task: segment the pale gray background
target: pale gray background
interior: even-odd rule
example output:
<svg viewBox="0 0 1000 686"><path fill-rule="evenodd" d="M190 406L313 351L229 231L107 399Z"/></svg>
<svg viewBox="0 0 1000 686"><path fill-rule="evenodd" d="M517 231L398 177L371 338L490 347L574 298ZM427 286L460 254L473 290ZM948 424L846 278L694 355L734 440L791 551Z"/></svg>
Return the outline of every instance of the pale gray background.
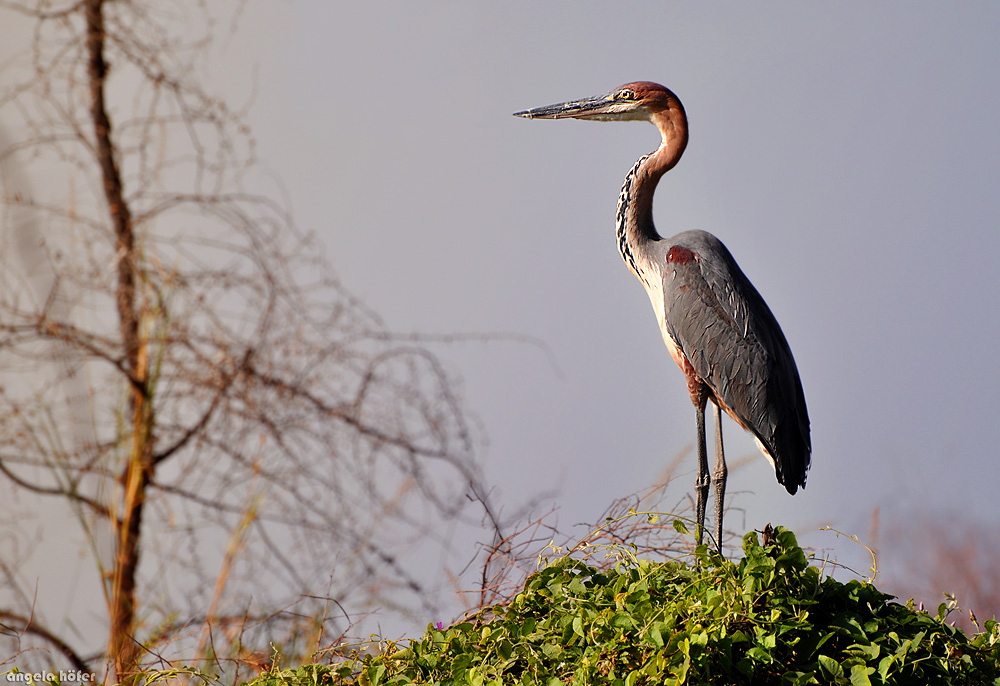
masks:
<svg viewBox="0 0 1000 686"><path fill-rule="evenodd" d="M865 569L857 548L817 529L824 523L866 537L877 507L885 520L932 512L999 525L997 447L1000 442L997 276L1000 248L1000 5L988 3L503 2L340 2L301 0L249 6L211 74L238 104L252 100L251 116L267 184L279 180L301 227L317 234L340 278L396 330L433 334L515 334L541 342L458 343L437 347L482 429L481 461L507 514L545 492L537 513L556 505L563 526L596 519L611 500L649 485L694 438L694 415L680 374L664 349L647 297L616 252L613 223L621 179L638 157L657 146L657 132L647 124L527 121L510 116L513 111L603 92L629 80L657 80L676 91L689 112L691 140L683 161L660 184L654 209L661 234L701 227L721 237L775 312L796 355L812 420L814 460L806 491L790 498L747 436L726 420L730 461L753 460L731 473L729 528L742 532L771 522L795 528L804 542ZM692 492L695 463L690 454L677 473L676 497ZM35 556L43 581L52 573L43 544ZM60 567L73 573L87 560Z"/></svg>
<svg viewBox="0 0 1000 686"><path fill-rule="evenodd" d="M330 3L316 0L289 4L260 39L274 48L260 64L255 120L262 158L284 181L301 225L320 233L340 277L395 328L425 332L510 332L535 336L549 347L559 372L538 349L520 344L460 345L442 350L490 439L483 460L503 502L513 505L540 490L555 488L564 523L594 518L610 499L647 485L694 436L694 415L680 374L663 347L647 297L617 255L612 225L620 182L636 158L658 144L657 132L647 124L527 121L509 116L517 110L602 92L628 80L656 80L675 90L688 109L691 137L685 158L660 184L654 209L661 234L702 227L723 239L775 312L795 353L812 418L814 461L807 489L793 499L777 484L767 463L734 424L727 423L729 455L757 457L730 477L737 508L728 523L740 532L772 521L793 527L812 545L841 547L830 534L811 534L822 523L865 535L875 507L885 515L937 509L999 524L996 409L1000 407L996 275L1000 254L1000 7L994 4L612 3ZM694 481L693 456L680 477L685 489Z"/></svg>

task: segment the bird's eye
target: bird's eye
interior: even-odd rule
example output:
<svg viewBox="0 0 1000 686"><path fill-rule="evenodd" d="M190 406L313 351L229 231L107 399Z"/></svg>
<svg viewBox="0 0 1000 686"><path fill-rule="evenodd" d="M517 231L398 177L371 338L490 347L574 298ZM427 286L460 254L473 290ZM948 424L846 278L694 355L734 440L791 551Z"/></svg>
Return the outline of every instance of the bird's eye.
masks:
<svg viewBox="0 0 1000 686"><path fill-rule="evenodd" d="M624 89L618 93L618 99L625 100L636 100L636 95L634 91L629 89Z"/></svg>

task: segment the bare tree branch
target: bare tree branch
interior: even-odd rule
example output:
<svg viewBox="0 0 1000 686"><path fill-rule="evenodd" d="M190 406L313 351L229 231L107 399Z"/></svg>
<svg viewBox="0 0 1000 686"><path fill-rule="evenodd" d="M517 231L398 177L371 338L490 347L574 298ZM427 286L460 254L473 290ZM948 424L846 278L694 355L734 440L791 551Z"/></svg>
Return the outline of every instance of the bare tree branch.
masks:
<svg viewBox="0 0 1000 686"><path fill-rule="evenodd" d="M90 674L94 672L83 659L74 651L72 647L48 630L40 626L34 619L11 612L0 610L0 630L12 633L16 636L27 634L37 636L49 644L67 659L72 667L82 674ZM86 680L91 684L94 680Z"/></svg>
<svg viewBox="0 0 1000 686"><path fill-rule="evenodd" d="M19 497L64 498L90 551L107 605L105 652L120 680L144 664L169 659L161 626L193 627L174 638L176 652L194 660L210 602L215 616L209 636L219 652L290 640L325 610L318 598L335 598L346 616L367 616L376 604L404 617L423 617L441 602L440 573L423 576L410 565L432 543L447 557L447 534L459 522L478 525L483 507L499 532L474 455L477 444L447 370L418 337L398 335L333 277L318 245L299 231L281 198L246 191L256 145L242 115L202 84L203 66L217 37L216 5L195 0L168 13L142 0L67 0L66 4L0 2L0 11L16 11L35 20L30 46L19 59L4 65L0 98L0 263L0 483ZM222 544L247 516L246 493L263 483L253 522L217 584ZM0 582L0 607L17 614L25 600ZM0 553L23 532L0 521ZM253 627L220 626L220 617L260 617ZM91 631L63 638L65 643L93 640Z"/></svg>

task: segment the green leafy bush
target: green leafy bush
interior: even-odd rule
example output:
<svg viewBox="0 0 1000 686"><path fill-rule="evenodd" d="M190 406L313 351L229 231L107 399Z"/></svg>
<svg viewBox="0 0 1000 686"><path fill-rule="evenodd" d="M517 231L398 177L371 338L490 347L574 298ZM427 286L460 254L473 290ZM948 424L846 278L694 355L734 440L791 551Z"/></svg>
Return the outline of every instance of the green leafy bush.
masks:
<svg viewBox="0 0 1000 686"><path fill-rule="evenodd" d="M570 557L559 558L528 578L524 590L508 605L485 609L474 619L447 628L429 627L425 634L403 646L389 642L380 655L369 655L328 666L315 665L261 676L253 686L356 683L365 686L418 683L462 686L588 684L631 686L642 684L941 684L1000 685L1000 628L994 619L985 623L984 631L970 638L946 622L949 606L942 603L936 616L896 602L867 582L826 579L798 546L792 532L779 527L772 543L762 546L754 532L743 537L744 558L734 564L702 545L697 551L697 565L625 559L612 569L598 569Z"/></svg>

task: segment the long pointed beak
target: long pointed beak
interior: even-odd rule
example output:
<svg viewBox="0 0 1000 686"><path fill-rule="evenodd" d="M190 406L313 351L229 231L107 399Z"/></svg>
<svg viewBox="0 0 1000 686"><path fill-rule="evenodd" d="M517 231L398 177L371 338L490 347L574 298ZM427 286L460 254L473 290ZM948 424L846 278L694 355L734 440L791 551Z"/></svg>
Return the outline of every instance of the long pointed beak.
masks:
<svg viewBox="0 0 1000 686"><path fill-rule="evenodd" d="M597 119L616 118L623 113L621 103L615 100L608 94L578 100L540 107L514 113L514 117L555 119L568 118L586 119L591 118Z"/></svg>

